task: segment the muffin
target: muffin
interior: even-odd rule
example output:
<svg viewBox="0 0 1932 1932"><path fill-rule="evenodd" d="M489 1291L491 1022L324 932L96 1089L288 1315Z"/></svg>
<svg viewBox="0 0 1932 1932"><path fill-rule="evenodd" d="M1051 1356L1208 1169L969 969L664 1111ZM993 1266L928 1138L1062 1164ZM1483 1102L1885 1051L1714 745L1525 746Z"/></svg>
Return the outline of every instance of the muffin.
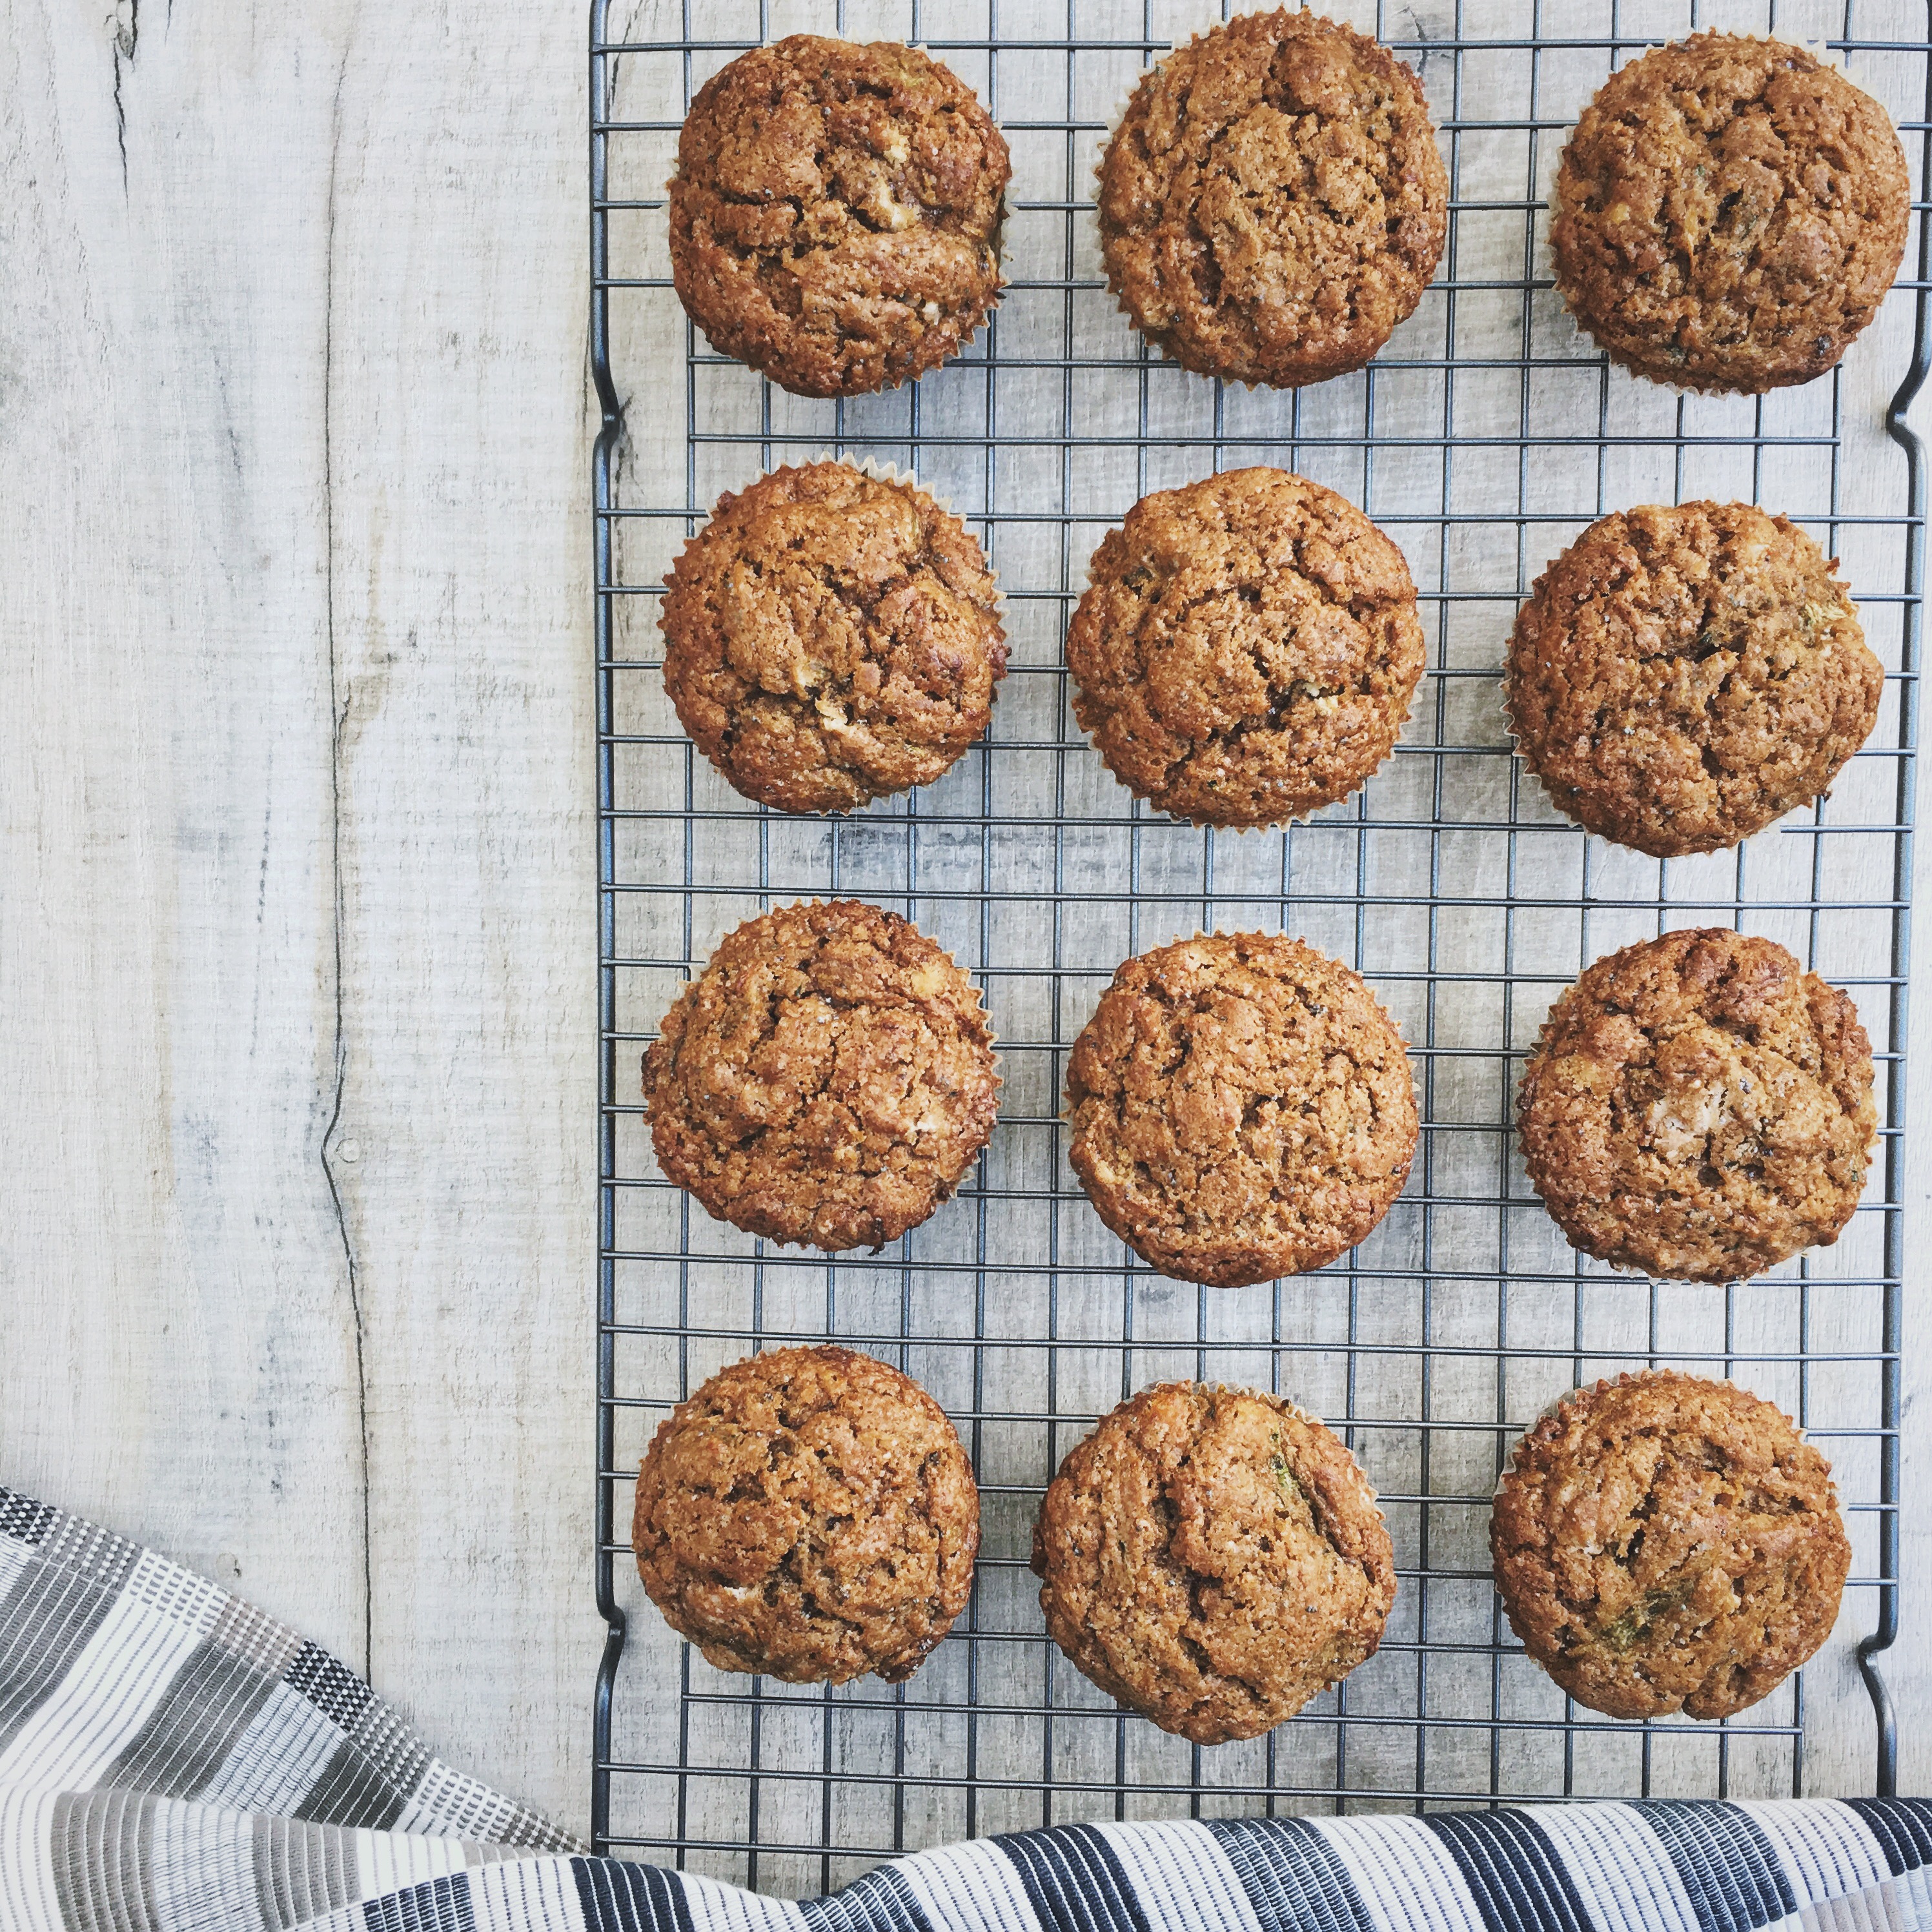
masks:
<svg viewBox="0 0 1932 1932"><path fill-rule="evenodd" d="M1148 1388L1115 1408L1064 1460L1048 1489L1034 1531L1032 1559L1049 1635L1078 1669L1101 1689L1170 1732L1204 1745L1256 1736L1284 1721L1376 1652L1396 1590L1392 1546L1372 1488L1346 1447L1324 1425L1276 1396L1175 1382Z"/></svg>
<svg viewBox="0 0 1932 1932"><path fill-rule="evenodd" d="M908 1678L945 1634L968 1600L979 1540L979 1498L968 1457L944 1412L927 1392L893 1367L841 1347L788 1347L742 1361L717 1373L659 1426L641 1463L636 1493L632 1543L645 1589L670 1624L720 1669L767 1673L788 1682L842 1683L869 1672L892 1683Z"/></svg>
<svg viewBox="0 0 1932 1932"><path fill-rule="evenodd" d="M1448 181L1418 77L1374 40L1310 12L1247 14L1197 37L1142 77L1098 169L1100 232L1109 286L1138 331L1191 371L1280 387L1315 382L1363 367L1417 304L1435 272L1447 234Z"/></svg>
<svg viewBox="0 0 1932 1932"><path fill-rule="evenodd" d="M1308 946L1282 936L1217 934L1173 944L1124 962L1075 1044L1068 1066L1071 1163L1102 1222L1162 1274L1213 1286L1239 1286L1322 1267L1375 1228L1403 1188L1418 1136L1414 1087L1401 1036L1360 976Z"/></svg>
<svg viewBox="0 0 1932 1932"><path fill-rule="evenodd" d="M1551 235L1557 288L1577 320L1614 361L1642 376L1682 388L1754 394L1811 380L1832 367L1876 312L1902 261L1911 200L1906 159L1886 110L1804 49L1773 40L1708 32L1653 50L1614 74L1586 110L1562 153L1552 204Z"/></svg>
<svg viewBox="0 0 1932 1932"><path fill-rule="evenodd" d="M860 902L837 901L789 905L747 921L728 935L668 1012L644 1059L644 1090L656 1157L664 1173L716 1216L754 1235L832 1251L884 1244L926 1220L952 1193L992 1130L998 1084L990 1028L973 983L944 951L902 917Z"/></svg>
<svg viewBox="0 0 1932 1932"><path fill-rule="evenodd" d="M1270 467L1249 467L1143 497L1100 544L1065 641L1075 716L1117 779L1163 812L1196 823L1234 827L1278 824L1343 798L1360 785L1389 754L1406 720L1424 661L1424 644L1413 583L1401 550L1360 512L1325 487Z"/></svg>
<svg viewBox="0 0 1932 1932"><path fill-rule="evenodd" d="M922 490L829 460L778 470L719 500L706 528L688 542L668 574L662 612L666 690L692 740L742 795L794 812L847 810L939 778L986 730L1007 656L992 574L971 534Z"/></svg>
<svg viewBox="0 0 1932 1932"><path fill-rule="evenodd" d="M1495 1577L1512 1627L1532 1657L1576 1701L1616 1718L1652 1718L1682 1711L1696 1719L1723 1719L1756 1704L1816 1652L1834 1627L1851 1556L1827 1462L1776 1407L1730 1384L1673 1372L1652 1372L1600 1382L1567 1398L1520 1440L1496 1492L1490 1530Z"/></svg>
<svg viewBox="0 0 1932 1932"><path fill-rule="evenodd" d="M1507 658L1506 705L1520 750L1558 809L1592 832L1660 857L1724 849L1823 794L1875 724L1883 685L1883 668L1868 647L1845 586L1805 532L1750 505L1696 502L1678 507L1642 506L1600 520L1550 566L1519 613Z"/></svg>
<svg viewBox="0 0 1932 1932"><path fill-rule="evenodd" d="M676 172L668 188L673 283L686 310L714 346L801 396L843 397L886 388L940 364L968 340L998 297L1004 196L1011 169L1005 140L971 90L946 68L916 49L797 34L740 56L705 83L694 98L680 136Z"/></svg>
<svg viewBox="0 0 1932 1932"><path fill-rule="evenodd" d="M1870 1045L1852 1000L1773 942L1720 928L1675 932L1599 959L1555 1003L1528 1063L1519 1094L1519 1126L1528 1180L1572 1244L1587 1254L1660 1278L1720 1283L1756 1274L1814 1245L1833 1243L1851 1217L1862 1192L1876 1121Z"/></svg>

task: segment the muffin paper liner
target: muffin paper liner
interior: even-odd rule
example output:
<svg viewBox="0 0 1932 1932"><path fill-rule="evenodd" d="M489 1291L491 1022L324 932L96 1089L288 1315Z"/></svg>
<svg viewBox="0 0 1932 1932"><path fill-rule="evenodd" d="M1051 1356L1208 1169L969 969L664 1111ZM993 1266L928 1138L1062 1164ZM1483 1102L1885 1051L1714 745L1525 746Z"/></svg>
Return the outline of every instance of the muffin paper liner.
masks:
<svg viewBox="0 0 1932 1932"><path fill-rule="evenodd" d="M962 966L952 951L940 946L940 950L946 958L974 988L982 1016L986 1021L987 1044L993 1059L993 1081L996 1095L1003 1090L1005 1084L1001 1060L997 1051L1000 1040L992 1023L990 1009L987 1004L986 989L975 980L971 970ZM780 911L797 907L832 904L843 900L856 900L860 904L874 904L872 901L858 898L855 894L839 894L831 898L814 895L808 897L791 899L767 908L768 912ZM773 1246L781 1249L797 1248L807 1252L830 1256L849 1254L860 1252L860 1248L837 1250L820 1249L808 1240L784 1241L768 1236L760 1238ZM933 1214L906 1231L908 1234L929 1224L958 1196L956 1189L936 1204ZM996 1099L994 1118L986 1138L972 1156L972 1161L976 1162L983 1156L992 1141L992 1129L999 1125L998 1104ZM680 1189L699 1210L721 1226L731 1226L735 1225L710 1213L688 1190ZM708 955L704 966L700 966L686 984L686 988L694 984L708 967L717 949L714 946L712 955ZM934 936L913 920L908 920L905 922L936 946L939 944ZM741 927L766 915L760 912L739 923ZM684 992L682 988L676 998L682 998ZM878 908L886 911L890 908ZM740 928L734 928L734 932ZM659 1024L662 1030L662 1017Z"/></svg>
<svg viewBox="0 0 1932 1932"><path fill-rule="evenodd" d="M1244 14L1277 10L1264 4L1248 5L1227 20L1215 22L1193 33L1186 42L1177 42L1164 56L1147 68L1115 104L1106 120L1106 130L1094 172L1096 192L1089 212L1089 220L1097 236L1100 220L1099 190L1106 158L1118 134L1126 113L1142 86L1173 55L1196 44ZM1160 361L1184 369L1187 367L1161 345L1144 334L1135 320L1126 304L1124 291L1116 287L1111 272L1106 267L1104 245L1100 248L1100 256L1109 295L1132 334L1155 353ZM1234 376L1203 376L1202 380L1219 380L1227 385L1238 386L1251 394L1258 389L1272 393L1286 393L1280 386L1258 380L1251 381ZM1353 31L1372 40L1377 37L1349 22L1334 20L1330 15L1320 15L1335 25L1348 27ZM1420 74L1414 63L1397 56L1400 64L1416 74L1419 83ZM1299 0L1304 9L1310 9L1310 0ZM1371 366L1376 358L1372 357L1362 368ZM1344 373L1358 374L1359 370Z"/></svg>
<svg viewBox="0 0 1932 1932"><path fill-rule="evenodd" d="M856 458L826 448L807 458L778 465L778 469L806 467L823 464L838 464L856 470L874 481L914 490L927 497L955 520L964 523L950 500L927 487L913 471L901 468L897 464L871 456Z"/></svg>
<svg viewBox="0 0 1932 1932"><path fill-rule="evenodd" d="M961 360L965 350L990 323L1011 280L1008 272L1012 258L1007 238L1010 219L1012 212L1010 197L1012 186L1010 148L1009 146L1009 176L1001 194L997 283L989 302L974 327L962 338L953 353L922 374L934 374ZM882 44L904 46L920 53L957 79L962 77L923 40L904 42L889 41ZM883 43L858 40L850 35L830 32L811 34L810 38L838 42L844 45L861 47ZM918 381L920 376L901 376L898 380L876 389L852 392L855 394L882 394L894 393L909 380ZM1004 140L1006 131L988 106L986 111ZM673 176L667 178L663 186L668 195L678 172L674 164ZM976 87L970 89L976 100L987 106ZM772 380L755 370L765 380ZM771 45L776 42L766 41L760 45ZM753 366L740 362L742 368Z"/></svg>
<svg viewBox="0 0 1932 1932"><path fill-rule="evenodd" d="M1549 279L1563 315L1569 321L1575 338L1598 352L1604 352L1589 331L1571 309L1558 279L1550 234L1555 214L1556 183L1562 158L1574 137L1583 110L1580 110L1562 140L1545 158L1541 166L1538 204L1550 215L1537 244L1537 262L1542 274ZM1843 56L1822 40L1794 38L1780 34L1724 32L1724 38L1767 45L1794 47L1813 56L1822 65L1832 69L1851 82ZM1747 392L1708 390L1662 381L1624 369L1625 375L1678 394L1740 394ZM1648 53L1682 44L1694 36L1685 34L1654 43L1622 64L1632 66ZM1586 109L1622 66L1597 88L1583 104ZM1611 367L1622 368L1612 359Z"/></svg>
<svg viewBox="0 0 1932 1932"><path fill-rule="evenodd" d="M1120 787L1148 806L1163 819L1172 824L1186 824L1216 832L1231 832L1240 836L1259 833L1277 832L1306 823L1318 812L1324 812L1356 797L1366 788L1368 783L1383 770L1393 756L1395 748L1400 744L1403 734L1412 721L1414 713L1414 693L1412 692L1409 700L1397 724L1390 751L1360 782L1337 798L1307 808L1303 811L1262 823L1232 824L1207 819L1193 818L1169 810L1156 804L1152 798L1122 779L1102 760L1103 766ZM1362 510L1359 512L1377 532L1388 538L1402 557L1405 568L1408 568L1407 554L1393 538ZM1094 560L1100 546L1097 542L1088 558L1086 574L1088 589L1095 588L1098 580L1094 574ZM1096 757L1100 756L1097 746L1094 746L1091 735L1083 731L1083 736L1087 736L1090 748L1094 749ZM1118 521L1109 521L1108 529L1120 527L1123 519ZM1314 484L1317 479L1300 476L1300 480ZM1276 467L1271 465L1252 465L1246 467ZM1211 476L1194 479L1198 482L1211 481ZM1298 475L1298 472L1282 471L1284 475ZM1191 484L1181 484L1174 488L1189 488ZM1158 491L1149 491L1148 495L1162 494ZM1417 688L1420 689L1421 680L1418 676ZM1064 638L1063 634L1063 662L1064 652ZM1411 570L1412 586L1413 590L1413 573ZM1136 503L1146 499L1136 499ZM1070 617L1068 621L1070 628L1072 620ZM1079 601L1084 602L1084 592ZM1351 506L1360 510L1360 506ZM1317 486L1327 488L1327 484ZM1333 493L1340 496L1340 491Z"/></svg>
<svg viewBox="0 0 1932 1932"><path fill-rule="evenodd" d="M1290 938L1306 946L1334 964L1343 966L1346 970L1354 974L1356 978L1361 982L1363 987L1376 1011L1384 1020L1402 1046L1406 1062L1410 1064L1412 1093L1415 1098L1418 1120L1418 1145L1423 1129L1422 1110L1420 1094L1416 1089L1412 1062L1408 1062L1409 1043L1400 1024L1382 1000L1365 976L1353 968L1346 966L1346 962L1334 959L1333 956L1324 952L1312 941L1292 934L1284 934L1278 936ZM1224 933L1219 927L1210 933L1198 928L1189 939L1165 941L1162 944L1190 944L1192 940L1221 936L1235 937L1240 934ZM1063 1104L1058 1118L1070 1130L1072 1124L1072 1116L1070 1107ZM1110 976L1108 988L1104 989L1101 997L1105 998L1106 992L1112 990L1114 978L1117 977L1120 970L1134 958L1142 957L1144 955L1130 955L1129 959L1123 960L1115 969L1114 976ZM1156 1269L1155 1272L1164 1280L1186 1281L1187 1277L1166 1274L1164 1271ZM1401 1195L1398 1194L1390 1203L1383 1217L1386 1218L1387 1213L1391 1212L1401 1199ZM1061 1096L1064 1103L1068 1099L1066 1090L1063 1086ZM1306 1412L1297 1407L1297 1412L1306 1417ZM1262 934L1262 937L1274 937L1278 935ZM1145 950L1150 951L1160 949L1151 947ZM1082 1187L1083 1195L1085 1191L1083 1182ZM1412 1157L1412 1171L1413 1153ZM1216 1291L1216 1292L1238 1291ZM1378 1226L1382 1224L1378 1221L1376 1225ZM1076 1044L1079 1036L1076 1036ZM1407 1189L1406 1180L1404 1191ZM1192 1284L1198 1286L1203 1284ZM1084 1025L1082 1032L1085 1030ZM1309 1418L1316 1420L1321 1418Z"/></svg>

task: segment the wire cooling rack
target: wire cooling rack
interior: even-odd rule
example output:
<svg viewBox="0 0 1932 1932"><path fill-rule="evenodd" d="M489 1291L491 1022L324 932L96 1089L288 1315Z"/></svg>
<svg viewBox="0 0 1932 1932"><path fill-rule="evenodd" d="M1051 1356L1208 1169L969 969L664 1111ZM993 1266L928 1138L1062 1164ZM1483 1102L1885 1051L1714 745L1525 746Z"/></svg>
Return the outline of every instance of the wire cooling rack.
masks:
<svg viewBox="0 0 1932 1932"><path fill-rule="evenodd" d="M1929 10L1917 4L1449 4L1332 6L1420 68L1450 161L1452 225L1437 282L1371 369L1298 394L1225 388L1150 357L1106 296L1091 211L1091 173L1108 120L1143 66L1212 16L1166 5L598 4L590 58L593 369L605 416L595 469L602 1071L597 1594L611 1633L596 1692L592 1816L598 1844L782 1892L828 1888L884 1856L960 1837L1082 1818L1417 1807L1568 1795L1749 1795L1890 1787L1894 1730L1876 1658L1897 1624L1902 1080L1924 477L1903 413L1928 368L1924 228L1883 314L1829 378L1760 399L1684 398L1612 371L1562 313L1546 272L1545 194L1566 130L1606 73L1651 43L1708 25L1820 40L1898 119L1924 207ZM1888 678L1880 724L1830 798L1727 854L1660 863L1586 837L1556 815L1511 754L1498 676L1514 610L1546 560L1608 509L1702 496L1750 498L1800 519L1843 563ZM1574 1255L1525 1184L1510 1124L1520 1063L1555 994L1601 953L1668 928L1710 922L1776 938L1853 993L1880 1059L1883 1140L1865 1202L1838 1245L1742 1287L1643 1284ZM1115 785L1072 722L1060 640L1099 537L1144 491L1263 461L1337 487L1403 544L1420 589L1430 663L1402 744L1360 794L1287 830L1236 836L1170 824ZM744 46L798 29L920 40L980 91L1013 149L1005 299L966 355L911 388L836 404L794 399L709 349L670 289L663 188L692 92ZM1796 1414L1834 1461L1856 1555L1838 1635L1799 1679L1727 1724L1616 1723L1568 1702L1514 1644L1490 1587L1486 1532L1492 1486L1520 1426L1573 1384L1654 1363L1731 1376ZM1141 1385L1179 1375L1262 1386L1292 1396L1343 1432L1382 1493L1397 1553L1400 1594L1380 1653L1266 1739L1202 1750L1116 1710L1047 1642L1027 1561L1031 1521L1048 1477L1095 1417ZM1408 1192L1369 1240L1329 1269L1248 1290L1203 1290L1154 1276L1100 1226L1070 1172L1060 1113L1066 1052L1122 958L1214 927L1298 933L1362 970L1404 1028L1426 1124ZM724 932L772 904L837 892L902 911L974 973L1003 1041L1002 1120L958 1198L880 1255L812 1259L714 1224L657 1172L640 1109L639 1058L663 1011ZM799 819L747 806L692 749L663 694L656 619L665 567L721 491L825 450L895 462L951 502L980 536L1002 583L1013 658L988 737L938 784L845 818ZM764 1346L832 1336L895 1361L946 1403L979 1472L986 1530L972 1606L910 1684L801 1688L717 1672L673 1637L640 1593L626 1540L638 1456L667 1409L719 1366Z"/></svg>

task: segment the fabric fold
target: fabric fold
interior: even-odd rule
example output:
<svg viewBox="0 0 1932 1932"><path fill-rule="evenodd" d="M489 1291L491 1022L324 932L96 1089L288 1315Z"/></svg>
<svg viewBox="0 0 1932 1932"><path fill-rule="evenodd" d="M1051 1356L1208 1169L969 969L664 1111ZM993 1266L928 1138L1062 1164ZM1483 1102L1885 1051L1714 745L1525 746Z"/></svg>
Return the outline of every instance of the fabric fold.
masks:
<svg viewBox="0 0 1932 1932"><path fill-rule="evenodd" d="M1932 1932L1932 1803L1921 1800L1598 1802L1402 1816L1072 1825L925 1852L881 1866L832 1896L800 1903L768 1898L689 1874L587 1855L568 1833L433 1756L398 1716L341 1663L286 1626L164 1557L42 1502L0 1487L0 1932L1743 1932L1757 1927Z"/></svg>

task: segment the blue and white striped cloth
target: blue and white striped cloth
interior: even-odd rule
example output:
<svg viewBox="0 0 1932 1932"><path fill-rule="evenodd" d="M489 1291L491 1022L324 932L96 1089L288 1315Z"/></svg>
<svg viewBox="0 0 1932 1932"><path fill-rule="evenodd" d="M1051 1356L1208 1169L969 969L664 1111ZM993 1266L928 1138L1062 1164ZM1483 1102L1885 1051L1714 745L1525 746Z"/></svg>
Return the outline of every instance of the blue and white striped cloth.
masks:
<svg viewBox="0 0 1932 1932"><path fill-rule="evenodd" d="M0 1488L0 1932L1739 1932L1766 1926L1816 1932L1932 1932L1932 1802L1900 1800L1580 1804L1401 1817L1076 1826L964 1844L886 1864L833 1896L795 1904L652 1867L590 1857L544 1820L436 1760L359 1678L292 1631L166 1559L45 1504Z"/></svg>

